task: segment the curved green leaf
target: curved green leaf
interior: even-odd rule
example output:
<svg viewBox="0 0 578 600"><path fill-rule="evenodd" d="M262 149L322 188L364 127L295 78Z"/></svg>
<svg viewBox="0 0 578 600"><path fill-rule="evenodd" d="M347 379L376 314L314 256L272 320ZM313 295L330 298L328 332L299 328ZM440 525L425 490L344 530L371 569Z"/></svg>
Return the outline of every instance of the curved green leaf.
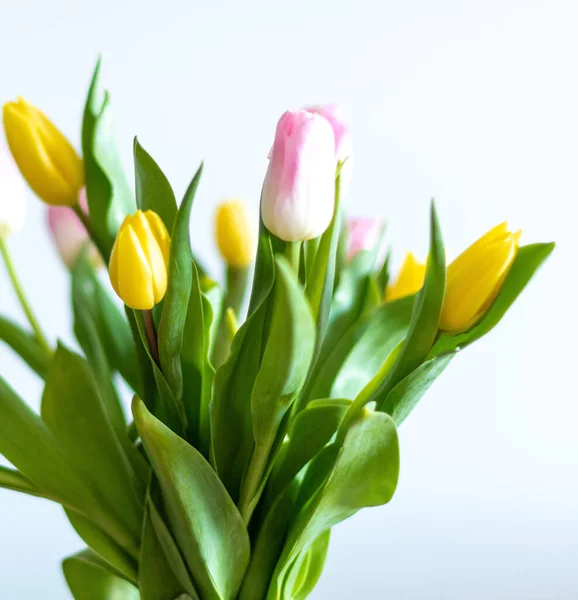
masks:
<svg viewBox="0 0 578 600"><path fill-rule="evenodd" d="M137 579L137 564L136 560L120 547L121 546L95 523L79 513L69 509L65 509L66 514L72 526L83 541L102 559L109 564L127 579L136 583Z"/></svg>
<svg viewBox="0 0 578 600"><path fill-rule="evenodd" d="M62 566L65 577L70 590L75 600L140 600L138 589L128 581L111 572L105 562L90 550L85 550L63 560Z"/></svg>
<svg viewBox="0 0 578 600"><path fill-rule="evenodd" d="M425 360L431 349L438 331L439 320L444 297L446 269L445 262L445 250L434 205L432 201L430 227L430 245L424 284L417 296L413 307L412 316L407 336L395 363L382 382L368 400L376 402L378 408L382 410L385 405L387 396L393 387L421 364Z"/></svg>
<svg viewBox="0 0 578 600"><path fill-rule="evenodd" d="M168 180L158 165L150 155L140 144L136 136L134 142L135 184L136 199L138 208L144 211L151 210L157 213L161 218L170 233L173 229L178 209L174 193Z"/></svg>
<svg viewBox="0 0 578 600"><path fill-rule="evenodd" d="M180 356L183 340L183 334L193 279L193 268L194 262L190 242L189 224L192 206L203 168L202 163L187 190L176 218L171 238L171 251L169 263L169 279L158 333L159 353L162 370L172 390L177 402L181 403L183 392L183 383Z"/></svg>
<svg viewBox="0 0 578 600"><path fill-rule="evenodd" d="M249 561L250 547L248 534L238 511L215 472L198 451L150 414L141 400L135 397L133 404L133 413L136 425L159 482L171 530L193 577L195 585L204 600L232 600L237 592Z"/></svg>
<svg viewBox="0 0 578 600"><path fill-rule="evenodd" d="M103 508L116 518L123 541L123 546L133 550L138 548L142 524L144 498L138 496L134 486L134 473L109 420L95 380L86 361L59 344L47 378L42 400L41 413L42 418L57 439L69 462L90 484L97 496L102 499Z"/></svg>
<svg viewBox="0 0 578 600"><path fill-rule="evenodd" d="M50 360L46 353L38 343L34 335L24 330L23 328L4 317L0 316L0 339L15 351L41 378L44 378L47 372Z"/></svg>
<svg viewBox="0 0 578 600"><path fill-rule="evenodd" d="M0 488L8 489L34 496L48 499L52 499L20 472L0 465Z"/></svg>
<svg viewBox="0 0 578 600"><path fill-rule="evenodd" d="M85 170L86 190L93 237L105 259L108 260L113 241L120 225L126 215L134 212L136 208L133 196L124 174L113 137L109 95L100 86L100 58L94 71L85 105L82 128L82 150Z"/></svg>
<svg viewBox="0 0 578 600"><path fill-rule="evenodd" d="M333 451L329 445L323 453L328 458L319 462L318 474L311 476L310 489L315 490L314 495L306 494L310 499L302 499L302 508L290 529L284 549L273 578L274 585L269 590L268 600L276 598L287 573L297 556L325 532L357 512L361 508L386 504L392 497L396 488L399 470L399 450L397 434L393 420L384 412L373 412L364 407L355 421L351 423L339 447ZM318 478L320 485L313 483Z"/></svg>

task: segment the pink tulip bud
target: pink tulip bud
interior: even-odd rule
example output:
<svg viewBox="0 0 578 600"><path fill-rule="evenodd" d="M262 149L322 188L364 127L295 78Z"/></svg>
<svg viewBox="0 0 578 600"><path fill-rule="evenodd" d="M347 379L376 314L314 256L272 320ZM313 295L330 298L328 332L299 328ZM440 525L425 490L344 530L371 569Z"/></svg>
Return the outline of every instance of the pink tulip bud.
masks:
<svg viewBox="0 0 578 600"><path fill-rule="evenodd" d="M81 221L75 213L73 209L63 206L49 206L47 211L48 219L48 224L58 252L66 266L71 267L74 263L82 249L89 240L89 235ZM101 260L97 250L91 243L88 250L88 256L91 262L95 267L101 265ZM83 211L88 213L85 188L81 189L79 203Z"/></svg>
<svg viewBox="0 0 578 600"><path fill-rule="evenodd" d="M345 119L342 108L336 105L319 105L317 106L307 107L306 110L323 116L329 123L333 130L335 141L335 149L337 161L342 164L340 181L342 195L345 193L349 186L352 174L352 139L348 123Z"/></svg>
<svg viewBox="0 0 578 600"><path fill-rule="evenodd" d="M328 121L319 115L303 110L285 112L278 122L274 144L269 155L270 163L264 181L261 208L263 221L266 227L275 235L285 241L301 241L319 237L328 227L332 219L334 208L334 192L336 163L334 134Z"/></svg>
<svg viewBox="0 0 578 600"><path fill-rule="evenodd" d="M25 191L24 182L8 150L2 145L0 145L0 237L4 238L20 230L24 222L26 212Z"/></svg>
<svg viewBox="0 0 578 600"><path fill-rule="evenodd" d="M370 251L374 249L378 241L383 228L383 220L379 218L349 218L347 221L348 237L347 244L347 260L350 261L361 251Z"/></svg>

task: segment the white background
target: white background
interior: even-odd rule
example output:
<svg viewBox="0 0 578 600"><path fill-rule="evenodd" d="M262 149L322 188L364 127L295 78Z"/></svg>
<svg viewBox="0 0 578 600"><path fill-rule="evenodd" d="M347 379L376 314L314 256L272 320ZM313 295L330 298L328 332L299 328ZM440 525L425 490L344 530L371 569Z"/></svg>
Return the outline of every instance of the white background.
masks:
<svg viewBox="0 0 578 600"><path fill-rule="evenodd" d="M243 197L255 208L277 117L288 107L332 101L344 104L349 112L355 141L354 176L348 200L350 214L385 215L398 264L406 248L424 256L427 243L427 206L432 195L436 198L450 258L491 226L506 218L524 230L524 242L556 240L559 247L497 330L456 359L400 430L402 465L398 490L390 505L363 512L335 530L326 568L313 599L567 600L578 598L578 398L575 381L578 331L576 318L578 155L578 5L575 1L440 1L344 0L242 1L0 0L0 103L21 95L41 107L78 146L83 99L98 51L103 52L105 82L111 90L119 139L127 168L131 168L131 143L135 133L159 162L180 194L202 158L207 166L195 207L193 241L200 254L218 269L212 237L212 214L216 201L227 196ZM60 559L82 547L58 507L0 489L0 599L69 598L59 567ZM43 206L30 193L27 226L10 244L26 287L49 337L72 341L67 276L47 238ZM39 406L40 384L5 348L1 348L0 370L33 407ZM0 268L0 311L22 322L22 316Z"/></svg>

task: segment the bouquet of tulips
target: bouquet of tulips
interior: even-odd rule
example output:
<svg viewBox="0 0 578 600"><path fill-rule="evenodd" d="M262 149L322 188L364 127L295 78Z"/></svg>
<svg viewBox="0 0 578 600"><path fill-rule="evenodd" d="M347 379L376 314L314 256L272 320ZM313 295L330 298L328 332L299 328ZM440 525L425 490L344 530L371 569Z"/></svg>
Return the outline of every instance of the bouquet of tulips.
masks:
<svg viewBox="0 0 578 600"><path fill-rule="evenodd" d="M397 429L458 351L482 337L498 323L553 248L553 244L520 245L520 232L511 232L505 223L491 229L446 267L446 254L434 205L431 209L429 252L424 265L409 253L399 273L392 277L382 247L384 225L378 220L346 219L347 203L342 202L351 173L350 129L334 106L288 111L279 119L262 189L259 230L253 228L240 201L223 202L216 214L216 237L227 268L223 285L216 282L193 254L190 243L191 213L203 169L200 165L179 205L163 171L135 139L134 146L135 187L128 186L110 133L110 97L100 87L98 66L88 92L81 134L82 157L44 114L23 99L4 105L3 117L8 147L23 178L48 208L49 222L57 247L70 271L76 350L46 339L21 286L8 251L7 238L23 221L20 180L7 152L0 163L0 249L31 328L0 318L0 336L44 382L40 414L31 410L6 380L0 376L0 452L15 468L0 468L0 487L58 502L87 548L63 561L64 575L75 600L137 599L148 600L302 600L310 594L322 572L332 527L366 507L387 504L396 489L399 467ZM120 377L132 389L132 417L127 419L118 386ZM117 300L98 267L108 265L108 278ZM251 293L244 319L245 290Z"/></svg>

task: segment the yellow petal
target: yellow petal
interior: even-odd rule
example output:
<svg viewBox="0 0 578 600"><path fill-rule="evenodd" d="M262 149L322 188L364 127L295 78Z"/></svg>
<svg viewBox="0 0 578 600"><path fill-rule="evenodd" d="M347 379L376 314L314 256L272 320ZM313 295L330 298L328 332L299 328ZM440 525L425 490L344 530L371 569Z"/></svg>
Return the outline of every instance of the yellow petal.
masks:
<svg viewBox="0 0 578 600"><path fill-rule="evenodd" d="M31 188L42 200L51 205L69 204L70 190L66 183L52 162L43 144L38 131L28 119L18 109L14 104L4 105L3 116L6 137L11 153L23 176Z"/></svg>
<svg viewBox="0 0 578 600"><path fill-rule="evenodd" d="M236 268L247 268L254 259L256 247L255 235L243 203L237 200L231 200L221 204L218 208L215 221L215 232L218 248L227 265Z"/></svg>
<svg viewBox="0 0 578 600"><path fill-rule="evenodd" d="M459 257L458 269L453 262L448 268L445 296L440 321L440 329L453 332L465 331L477 323L490 307L500 290L516 255L520 233L500 233L493 236L493 240L482 244L475 243Z"/></svg>
<svg viewBox="0 0 578 600"><path fill-rule="evenodd" d="M118 279L119 295L126 305L133 309L144 310L151 309L155 303L152 271L139 239L132 225L128 225L120 230L116 244L116 249L118 256Z"/></svg>
<svg viewBox="0 0 578 600"><path fill-rule="evenodd" d="M144 255L149 265L152 276L152 281L154 296L154 302L157 303L164 297L167 287L167 269L164 255L151 227L149 220L142 211L138 211L132 218L131 225L140 243Z"/></svg>
<svg viewBox="0 0 578 600"><path fill-rule="evenodd" d="M397 280L393 283L387 286L385 296L387 302L412 295L418 292L423 285L426 269L426 265L418 262L412 253L408 252L406 255L398 276Z"/></svg>
<svg viewBox="0 0 578 600"><path fill-rule="evenodd" d="M170 254L170 237L165 225L160 216L154 211L149 210L143 213L148 222L152 232L162 252L167 267L168 269Z"/></svg>

